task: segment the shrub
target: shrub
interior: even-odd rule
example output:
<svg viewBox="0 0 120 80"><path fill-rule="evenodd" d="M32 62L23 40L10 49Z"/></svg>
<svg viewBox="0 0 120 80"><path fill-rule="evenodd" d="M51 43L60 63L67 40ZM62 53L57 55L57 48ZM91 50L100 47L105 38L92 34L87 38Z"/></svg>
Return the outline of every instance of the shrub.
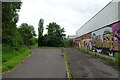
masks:
<svg viewBox="0 0 120 80"><path fill-rule="evenodd" d="M37 38L31 38L30 41L30 45L34 45L37 44L38 40Z"/></svg>

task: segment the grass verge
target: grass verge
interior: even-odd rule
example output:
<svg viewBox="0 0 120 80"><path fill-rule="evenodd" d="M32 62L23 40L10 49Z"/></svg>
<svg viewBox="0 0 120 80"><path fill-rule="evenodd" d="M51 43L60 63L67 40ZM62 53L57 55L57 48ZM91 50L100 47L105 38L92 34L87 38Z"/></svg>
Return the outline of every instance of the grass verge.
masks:
<svg viewBox="0 0 120 80"><path fill-rule="evenodd" d="M70 68L68 62L68 57L67 52L64 48L63 50L64 54L64 62L66 66L67 76L68 80L72 80L72 74L71 76Z"/></svg>
<svg viewBox="0 0 120 80"><path fill-rule="evenodd" d="M8 52L9 51L4 51L2 54L2 73L6 73L5 72L10 70L14 68L15 67L24 60L27 56L31 54L31 50L26 47L22 47L24 48L19 49L19 51L12 50Z"/></svg>

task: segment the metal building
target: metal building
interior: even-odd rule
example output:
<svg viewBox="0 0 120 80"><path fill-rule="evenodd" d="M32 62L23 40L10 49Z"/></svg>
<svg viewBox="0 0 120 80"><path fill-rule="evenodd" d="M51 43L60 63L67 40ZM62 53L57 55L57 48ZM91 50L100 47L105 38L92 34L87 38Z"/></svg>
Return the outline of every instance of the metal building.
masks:
<svg viewBox="0 0 120 80"><path fill-rule="evenodd" d="M96 30L102 28L106 26L114 23L120 21L120 0L113 0L113 1L109 3L101 10L87 22L78 30L76 32L76 37L78 37L88 33Z"/></svg>
<svg viewBox="0 0 120 80"><path fill-rule="evenodd" d="M99 48L102 52L104 48L106 52L107 50L111 52L120 51L120 0L114 0L109 3L94 16L87 22L78 30L76 32L75 45L79 46L81 48L91 49L96 48L98 50Z"/></svg>

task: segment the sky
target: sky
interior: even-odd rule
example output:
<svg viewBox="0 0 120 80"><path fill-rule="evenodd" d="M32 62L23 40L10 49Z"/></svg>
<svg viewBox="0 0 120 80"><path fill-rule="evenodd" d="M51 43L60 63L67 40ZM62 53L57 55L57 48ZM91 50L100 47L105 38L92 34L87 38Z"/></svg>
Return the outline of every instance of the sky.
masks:
<svg viewBox="0 0 120 80"><path fill-rule="evenodd" d="M22 3L21 9L19 13L19 20L17 24L18 28L21 24L22 23L28 23L29 25L33 25L35 29L37 35L38 33L38 23L41 18L44 19L44 34L46 34L47 33L46 26L47 25L51 22L55 22L61 26L61 28L64 27L66 32L65 31L66 35L75 35L77 30L83 25L97 13L111 1L112 0L22 0L23 4Z"/></svg>

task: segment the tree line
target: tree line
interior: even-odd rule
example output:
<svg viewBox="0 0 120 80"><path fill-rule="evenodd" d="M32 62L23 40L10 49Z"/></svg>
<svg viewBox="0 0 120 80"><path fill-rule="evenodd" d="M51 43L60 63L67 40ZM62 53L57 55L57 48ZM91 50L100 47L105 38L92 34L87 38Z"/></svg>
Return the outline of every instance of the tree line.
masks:
<svg viewBox="0 0 120 80"><path fill-rule="evenodd" d="M60 28L62 27L55 22L49 23L46 28L48 32L46 32L48 33L43 35L44 27L43 28L44 20L42 19L41 18L38 24L38 38L35 38L36 34L35 31L34 26L30 25L26 23L22 23L18 28L16 24L18 22L19 18L18 12L20 11L22 4L21 2L3 2L2 5L2 43L3 47L6 46L8 47L6 48L18 50L20 46L21 47L25 45L26 46L30 46L35 44L38 43L38 46L64 46L64 40L66 35L63 33L65 32L64 28Z"/></svg>
<svg viewBox="0 0 120 80"><path fill-rule="evenodd" d="M35 41L34 38L34 36L36 36L34 28L32 25L28 25L27 23L23 23L17 28L16 22L17 23L19 19L19 17L18 12L20 11L22 3L20 2L2 2L2 43L3 49L5 45L7 48L8 49L13 49L18 50L19 48L20 47L24 45L29 46L34 44L33 40L34 41Z"/></svg>

